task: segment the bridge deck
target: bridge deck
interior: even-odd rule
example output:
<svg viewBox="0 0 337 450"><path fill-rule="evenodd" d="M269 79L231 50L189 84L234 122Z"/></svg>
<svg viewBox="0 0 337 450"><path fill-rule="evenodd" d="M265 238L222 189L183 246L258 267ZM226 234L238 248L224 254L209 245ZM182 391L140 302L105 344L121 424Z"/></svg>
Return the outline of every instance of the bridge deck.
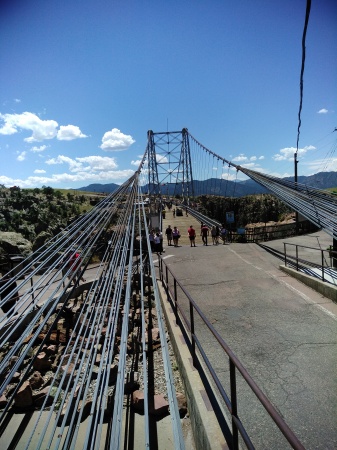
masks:
<svg viewBox="0 0 337 450"><path fill-rule="evenodd" d="M191 218L175 217L169 211L163 224L163 231L168 224L178 226L182 235L179 248L166 246L165 261L190 293L263 391L276 407L306 448L317 449L332 449L337 447L337 435L335 425L337 421L337 380L336 376L337 358L337 305L295 279L279 270L280 261L254 244L235 244L204 247L201 243L201 238L197 236L197 248L190 248L186 230L190 224L199 227ZM248 429L253 429L253 441L257 448L280 448L280 437L272 424L269 433L259 431L261 424L267 424L265 413L257 409L257 403L244 388L239 395L239 414L245 424L249 424ZM204 332L203 344L217 371L222 377L225 386L228 379L228 363L215 348L212 338ZM311 246L326 248L332 239L323 232L318 232L311 235L292 238L285 241ZM283 239L267 244L283 250Z"/></svg>

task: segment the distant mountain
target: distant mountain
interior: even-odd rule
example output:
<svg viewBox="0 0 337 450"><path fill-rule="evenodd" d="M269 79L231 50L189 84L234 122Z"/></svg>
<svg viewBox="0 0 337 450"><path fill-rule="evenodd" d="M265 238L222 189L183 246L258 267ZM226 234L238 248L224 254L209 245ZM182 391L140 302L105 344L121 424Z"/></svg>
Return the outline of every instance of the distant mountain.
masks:
<svg viewBox="0 0 337 450"><path fill-rule="evenodd" d="M119 189L119 185L113 183L107 184L102 184L96 183L98 184L91 184L86 187L82 187L77 189L77 190L89 192L109 193L110 193L114 192L118 187Z"/></svg>
<svg viewBox="0 0 337 450"><path fill-rule="evenodd" d="M196 196L210 194L231 197L240 197L248 195L260 194L269 192L267 189L251 179L236 182L212 178L204 181L194 180L194 191ZM324 189L337 187L337 172L321 172L314 175L308 176L298 176L298 183L304 184L319 189ZM108 184L92 184L86 187L80 188L77 190L85 191L110 193L115 191L120 186L113 183ZM162 195L171 196L175 194L182 194L181 184L167 183L161 186ZM295 177L284 177L285 180L293 181ZM145 194L148 190L148 185L142 187Z"/></svg>
<svg viewBox="0 0 337 450"><path fill-rule="evenodd" d="M310 176L298 176L298 183L305 184L308 186L314 187L318 189L324 189L337 187L337 172L320 172ZM286 180L294 181L294 177L285 177Z"/></svg>

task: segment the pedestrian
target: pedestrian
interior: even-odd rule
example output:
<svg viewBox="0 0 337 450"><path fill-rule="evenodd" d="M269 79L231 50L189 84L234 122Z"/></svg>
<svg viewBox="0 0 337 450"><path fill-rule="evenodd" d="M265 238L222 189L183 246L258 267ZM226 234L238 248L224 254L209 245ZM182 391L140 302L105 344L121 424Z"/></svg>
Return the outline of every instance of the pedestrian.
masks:
<svg viewBox="0 0 337 450"><path fill-rule="evenodd" d="M172 244L172 230L171 225L167 225L169 226L167 227L165 232L167 239L168 246L171 246Z"/></svg>
<svg viewBox="0 0 337 450"><path fill-rule="evenodd" d="M81 273L81 269L82 261L80 253L79 253L75 251L72 254L69 261L69 266L73 274L75 274L74 278L74 282L75 284L80 281L85 282L86 280L80 275Z"/></svg>
<svg viewBox="0 0 337 450"><path fill-rule="evenodd" d="M227 240L227 231L225 227L224 226L223 224L221 231L221 236L223 243L224 246Z"/></svg>
<svg viewBox="0 0 337 450"><path fill-rule="evenodd" d="M200 234L202 237L203 245L208 245L207 239L209 234L209 229L206 224L205 226L203 223L201 230L201 234Z"/></svg>
<svg viewBox="0 0 337 450"><path fill-rule="evenodd" d="M195 237L196 235L195 230L191 224L188 230L187 229L190 241L190 245L191 247L194 246L194 247L196 246L195 243Z"/></svg>
<svg viewBox="0 0 337 450"><path fill-rule="evenodd" d="M154 236L155 238L154 230L152 229L149 234L149 238L151 250L151 252L154 252Z"/></svg>
<svg viewBox="0 0 337 450"><path fill-rule="evenodd" d="M175 207L172 211L173 215L173 218L175 218L175 212L176 214Z"/></svg>
<svg viewBox="0 0 337 450"><path fill-rule="evenodd" d="M216 228L214 224L211 229L212 242L214 246L215 244L216 246Z"/></svg>
<svg viewBox="0 0 337 450"><path fill-rule="evenodd" d="M178 245L178 242L180 237L180 233L177 227L175 226L174 226L172 234L173 236L173 242L175 247L179 246Z"/></svg>
<svg viewBox="0 0 337 450"><path fill-rule="evenodd" d="M154 237L154 249L156 253L161 255L162 254L161 249L160 236L159 232L157 232Z"/></svg>
<svg viewBox="0 0 337 450"><path fill-rule="evenodd" d="M217 245L219 244L220 230L219 226L217 224L216 227L216 245Z"/></svg>

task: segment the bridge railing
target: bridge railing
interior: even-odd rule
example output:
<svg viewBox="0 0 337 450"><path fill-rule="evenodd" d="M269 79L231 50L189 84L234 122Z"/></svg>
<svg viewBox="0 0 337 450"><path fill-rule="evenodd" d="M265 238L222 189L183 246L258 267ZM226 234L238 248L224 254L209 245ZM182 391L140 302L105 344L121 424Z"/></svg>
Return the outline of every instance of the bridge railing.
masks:
<svg viewBox="0 0 337 450"><path fill-rule="evenodd" d="M336 285L337 279L337 274L336 270L337 266L337 252L330 249L322 249L284 242L284 256L285 266L290 266L298 271L303 271L318 278L321 278L322 281L329 282Z"/></svg>
<svg viewBox="0 0 337 450"><path fill-rule="evenodd" d="M252 441L239 416L238 409L238 398L240 395L240 391L237 387L237 373L241 374L245 384L257 398L259 403L263 406L268 415L272 419L293 449L304 449L304 447L286 423L266 396L257 385L245 368L196 303L191 296L164 261L160 257L159 262L159 276L175 315L177 324L182 328L184 334L189 340L188 345L191 352L194 367L202 371L202 366L206 365L207 369L217 388L223 403L225 404L231 417L232 430L231 433L232 442L228 444L234 450L240 449L239 438L239 434L248 449L255 449ZM201 343L201 333L206 327L215 338L223 357L227 357L229 361L229 388L230 394L228 395L225 389L224 384L219 378ZM218 350L213 349L218 355Z"/></svg>

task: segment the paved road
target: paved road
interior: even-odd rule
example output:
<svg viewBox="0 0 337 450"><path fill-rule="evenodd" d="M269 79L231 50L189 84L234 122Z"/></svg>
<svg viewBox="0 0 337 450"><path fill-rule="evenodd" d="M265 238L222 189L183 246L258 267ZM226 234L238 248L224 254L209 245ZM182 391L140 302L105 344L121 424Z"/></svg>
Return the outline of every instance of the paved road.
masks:
<svg viewBox="0 0 337 450"><path fill-rule="evenodd" d="M279 269L280 261L254 244L235 244L204 247L198 237L196 248L190 248L188 242L177 248L166 247L165 260L205 313L263 391L277 408L292 429L307 449L337 449L337 305ZM257 449L277 449L290 448L279 436L275 426L269 426L269 421L247 389L242 388L239 404L239 414L247 425ZM203 343L217 370L226 385L228 377L228 363L216 349L210 336L200 329L203 334ZM288 239L286 241L324 248L331 243L331 238L321 231L311 235ZM174 218L169 214L163 225L178 225L182 234L186 233L188 219ZM267 243L273 247L283 249L283 240Z"/></svg>

